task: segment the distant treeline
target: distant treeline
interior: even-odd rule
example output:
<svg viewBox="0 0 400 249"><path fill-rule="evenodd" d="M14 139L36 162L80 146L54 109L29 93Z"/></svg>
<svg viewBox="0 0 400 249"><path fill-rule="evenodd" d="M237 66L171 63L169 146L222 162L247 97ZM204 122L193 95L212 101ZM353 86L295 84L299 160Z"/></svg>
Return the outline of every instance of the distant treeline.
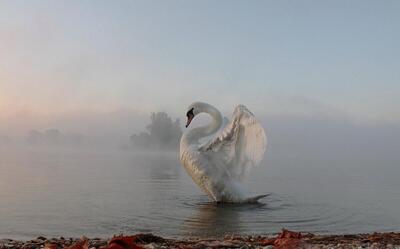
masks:
<svg viewBox="0 0 400 249"><path fill-rule="evenodd" d="M90 148L96 146L109 146L128 149L131 148L149 150L178 150L180 139L182 135L182 132L179 119L173 120L166 112L157 112L150 115L150 122L146 127L146 131L131 135L130 137L126 135L121 137L115 137L114 140L102 137L90 135L90 136L79 133L75 133L65 132L55 128L43 130L31 130L21 139L0 134L0 145L27 144L31 146L58 147L70 147L81 148L86 147ZM125 143L129 137L129 144Z"/></svg>
<svg viewBox="0 0 400 249"><path fill-rule="evenodd" d="M163 112L159 112L155 113L152 113L150 117L150 123L146 127L147 132L142 132L138 134L135 134L130 137L130 142L133 148L149 149L178 149L180 139L182 132L180 125L180 121L178 118L174 121L169 117L167 113Z"/></svg>
<svg viewBox="0 0 400 249"><path fill-rule="evenodd" d="M69 146L83 145L87 142L86 137L80 134L64 134L60 131L57 129L49 129L43 132L35 130L31 130L28 134L26 139L29 144L32 145L52 145L50 146L59 145L71 145Z"/></svg>

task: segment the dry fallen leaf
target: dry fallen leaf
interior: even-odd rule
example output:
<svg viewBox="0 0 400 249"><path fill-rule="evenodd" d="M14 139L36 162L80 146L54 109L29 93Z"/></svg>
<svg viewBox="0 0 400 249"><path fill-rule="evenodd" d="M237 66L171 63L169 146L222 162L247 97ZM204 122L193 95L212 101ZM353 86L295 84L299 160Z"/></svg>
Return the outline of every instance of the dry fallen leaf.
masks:
<svg viewBox="0 0 400 249"><path fill-rule="evenodd" d="M282 231L276 238L268 239L261 241L262 246L263 245L272 245L277 249L295 249L300 248L303 243L304 245L304 242L300 239L302 238L301 233L297 232L290 231L285 229L282 229Z"/></svg>
<svg viewBox="0 0 400 249"><path fill-rule="evenodd" d="M89 249L89 242L87 238L86 237L82 237L82 239L81 239L73 244L73 245L70 246L65 248L66 249Z"/></svg>
<svg viewBox="0 0 400 249"><path fill-rule="evenodd" d="M114 237L104 249L145 249L135 243L138 241L137 236L116 236L118 237Z"/></svg>
<svg viewBox="0 0 400 249"><path fill-rule="evenodd" d="M58 249L59 248L57 244L53 243L45 243L44 248L45 249Z"/></svg>

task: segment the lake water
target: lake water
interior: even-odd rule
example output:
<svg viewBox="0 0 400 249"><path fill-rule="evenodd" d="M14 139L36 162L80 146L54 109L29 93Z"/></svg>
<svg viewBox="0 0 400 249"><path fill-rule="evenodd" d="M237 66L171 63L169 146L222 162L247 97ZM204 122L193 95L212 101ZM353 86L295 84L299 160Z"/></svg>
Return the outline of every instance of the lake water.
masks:
<svg viewBox="0 0 400 249"><path fill-rule="evenodd" d="M398 161L383 160L370 155L326 156L313 157L306 153L285 153L274 150L269 151L262 166L252 171L244 185L255 194L270 194L258 205L217 205L210 202L204 194L200 192L180 165L176 153L135 153L131 151L105 150L81 150L9 149L1 148L0 167L0 238L28 239L41 235L49 237L87 235L109 237L114 234L148 232L170 237L191 236L201 237L231 234L257 234L278 232L282 228L323 233L346 233L400 230L400 187Z"/></svg>

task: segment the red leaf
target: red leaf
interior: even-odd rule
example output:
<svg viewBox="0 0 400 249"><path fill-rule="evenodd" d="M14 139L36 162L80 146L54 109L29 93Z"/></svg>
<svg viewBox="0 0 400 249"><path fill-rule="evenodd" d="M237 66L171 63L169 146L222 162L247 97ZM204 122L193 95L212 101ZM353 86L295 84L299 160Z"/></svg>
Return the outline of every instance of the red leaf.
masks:
<svg viewBox="0 0 400 249"><path fill-rule="evenodd" d="M276 238L266 239L262 241L261 242L262 245L273 245L277 249L294 249L299 248L301 243L302 243L301 238L301 233L297 232L290 231L285 229L282 229L282 231Z"/></svg>
<svg viewBox="0 0 400 249"><path fill-rule="evenodd" d="M137 237L135 236L117 236L119 237L114 237L109 243L109 245L104 249L142 249L144 248L140 246L135 243L137 241Z"/></svg>

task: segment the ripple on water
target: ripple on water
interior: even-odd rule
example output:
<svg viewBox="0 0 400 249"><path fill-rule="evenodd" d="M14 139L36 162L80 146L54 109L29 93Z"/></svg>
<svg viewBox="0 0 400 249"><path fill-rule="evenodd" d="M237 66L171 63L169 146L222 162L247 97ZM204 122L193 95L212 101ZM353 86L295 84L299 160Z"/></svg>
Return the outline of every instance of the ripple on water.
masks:
<svg viewBox="0 0 400 249"><path fill-rule="evenodd" d="M262 202L255 204L216 204L201 198L188 199L182 202L181 208L192 210L188 216L184 220L180 229L179 235L200 237L217 236L240 233L251 234L275 233L284 227L290 229L320 233L336 231L336 227L341 228L347 223L350 224L355 221L351 219L355 215L330 205L301 203L293 198L272 193L268 197L264 198Z"/></svg>

